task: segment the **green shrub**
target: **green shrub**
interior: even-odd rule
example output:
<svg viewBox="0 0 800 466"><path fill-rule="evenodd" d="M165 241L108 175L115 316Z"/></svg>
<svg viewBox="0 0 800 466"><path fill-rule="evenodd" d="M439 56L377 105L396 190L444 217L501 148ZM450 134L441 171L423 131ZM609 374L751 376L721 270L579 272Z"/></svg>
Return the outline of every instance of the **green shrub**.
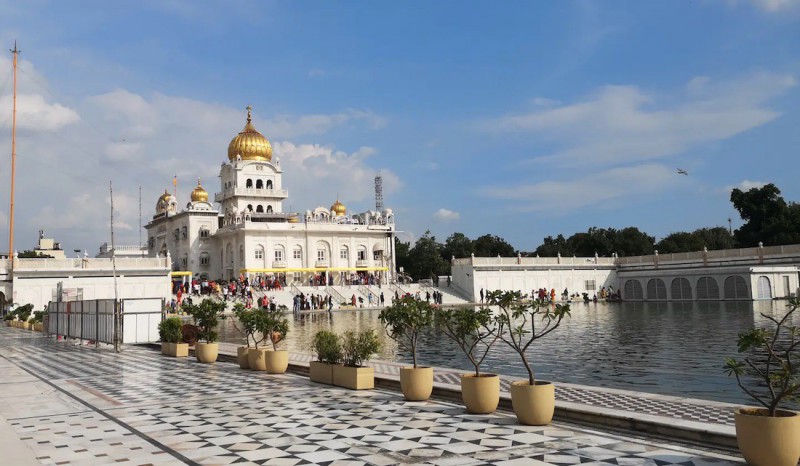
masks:
<svg viewBox="0 0 800 466"><path fill-rule="evenodd" d="M186 313L192 316L195 324L198 328L198 339L203 340L207 343L212 343L218 341L218 335L216 331L220 319L226 318L223 313L226 306L225 302L208 299L204 299L199 305L189 304L184 304L183 309Z"/></svg>
<svg viewBox="0 0 800 466"><path fill-rule="evenodd" d="M315 333L312 343L312 350L316 353L317 359L320 362L331 364L339 364L342 359L342 350L339 338L335 333L329 330L320 330Z"/></svg>
<svg viewBox="0 0 800 466"><path fill-rule="evenodd" d="M27 322L33 310L33 304L25 304L25 305L18 307L15 311L17 319L23 322Z"/></svg>
<svg viewBox="0 0 800 466"><path fill-rule="evenodd" d="M362 367L364 361L368 359L381 349L381 345L375 332L371 329L360 333L352 330L346 331L341 340L342 354L343 365L350 367Z"/></svg>
<svg viewBox="0 0 800 466"><path fill-rule="evenodd" d="M289 329L289 324L288 320L281 311L276 309L275 311L265 310L257 310L258 315L257 320L257 326L259 331L264 335L265 339L271 339L273 346L273 350L278 350L278 344L284 340Z"/></svg>
<svg viewBox="0 0 800 466"><path fill-rule="evenodd" d="M476 377L480 376L480 365L484 360L492 346L499 337L497 326L490 309L484 308L477 310L467 307L439 310L436 314L436 323L446 335L456 343L462 350L474 367Z"/></svg>
<svg viewBox="0 0 800 466"><path fill-rule="evenodd" d="M158 326L159 336L161 341L167 343L180 343L183 337L182 328L182 320L178 317L170 317L160 322Z"/></svg>

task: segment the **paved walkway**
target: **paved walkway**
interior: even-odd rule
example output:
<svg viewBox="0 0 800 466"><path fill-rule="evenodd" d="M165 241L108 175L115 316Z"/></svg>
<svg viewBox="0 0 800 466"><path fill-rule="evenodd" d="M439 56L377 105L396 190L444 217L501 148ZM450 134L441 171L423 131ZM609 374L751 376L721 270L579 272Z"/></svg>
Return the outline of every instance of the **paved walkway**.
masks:
<svg viewBox="0 0 800 466"><path fill-rule="evenodd" d="M121 354L59 342L23 330L1 327L0 332L0 419L20 440L6 439L0 463L5 464L7 450L45 464L103 465L108 464L162 465L171 464L455 464L603 465L694 466L742 464L734 457L559 423L544 427L521 426L510 414L468 415L460 405L440 401L406 402L398 392L380 389L357 392L312 383L305 377L288 373L278 376L241 370L231 363L199 364L192 358L168 358L148 349L127 347Z"/></svg>

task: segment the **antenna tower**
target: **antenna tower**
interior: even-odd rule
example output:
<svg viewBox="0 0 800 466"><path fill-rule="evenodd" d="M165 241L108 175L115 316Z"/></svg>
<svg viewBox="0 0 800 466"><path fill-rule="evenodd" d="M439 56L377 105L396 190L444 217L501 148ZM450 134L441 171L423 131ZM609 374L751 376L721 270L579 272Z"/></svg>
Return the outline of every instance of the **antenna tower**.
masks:
<svg viewBox="0 0 800 466"><path fill-rule="evenodd" d="M376 209L379 213L384 210L383 192L382 183L382 177L379 173L375 178L375 200Z"/></svg>

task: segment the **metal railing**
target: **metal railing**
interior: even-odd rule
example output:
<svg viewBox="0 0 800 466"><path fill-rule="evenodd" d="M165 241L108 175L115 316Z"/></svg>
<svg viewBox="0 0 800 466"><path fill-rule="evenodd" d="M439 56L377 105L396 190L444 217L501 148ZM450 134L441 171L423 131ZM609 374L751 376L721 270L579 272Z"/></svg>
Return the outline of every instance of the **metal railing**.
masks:
<svg viewBox="0 0 800 466"><path fill-rule="evenodd" d="M329 295L339 304L346 302L347 302L347 299L331 286L327 286L325 291Z"/></svg>
<svg viewBox="0 0 800 466"><path fill-rule="evenodd" d="M51 301L48 306L48 320L46 329L49 334L71 338L93 341L96 347L99 343L114 344L115 338L114 326L115 318L115 300L104 299L106 300L96 300L57 302Z"/></svg>

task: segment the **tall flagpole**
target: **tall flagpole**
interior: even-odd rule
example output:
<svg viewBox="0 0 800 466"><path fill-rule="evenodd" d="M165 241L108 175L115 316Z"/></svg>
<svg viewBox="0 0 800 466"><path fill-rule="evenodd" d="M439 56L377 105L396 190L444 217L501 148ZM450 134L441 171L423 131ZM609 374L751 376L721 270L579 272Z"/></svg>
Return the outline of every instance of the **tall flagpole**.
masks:
<svg viewBox="0 0 800 466"><path fill-rule="evenodd" d="M9 224L9 249L8 253L13 269L13 258L14 250L13 246L14 232L14 203L15 181L16 138L16 120L17 80L17 64L19 51L15 40L14 50L10 50L13 55L13 88L12 133L12 149L11 172L11 180Z"/></svg>

